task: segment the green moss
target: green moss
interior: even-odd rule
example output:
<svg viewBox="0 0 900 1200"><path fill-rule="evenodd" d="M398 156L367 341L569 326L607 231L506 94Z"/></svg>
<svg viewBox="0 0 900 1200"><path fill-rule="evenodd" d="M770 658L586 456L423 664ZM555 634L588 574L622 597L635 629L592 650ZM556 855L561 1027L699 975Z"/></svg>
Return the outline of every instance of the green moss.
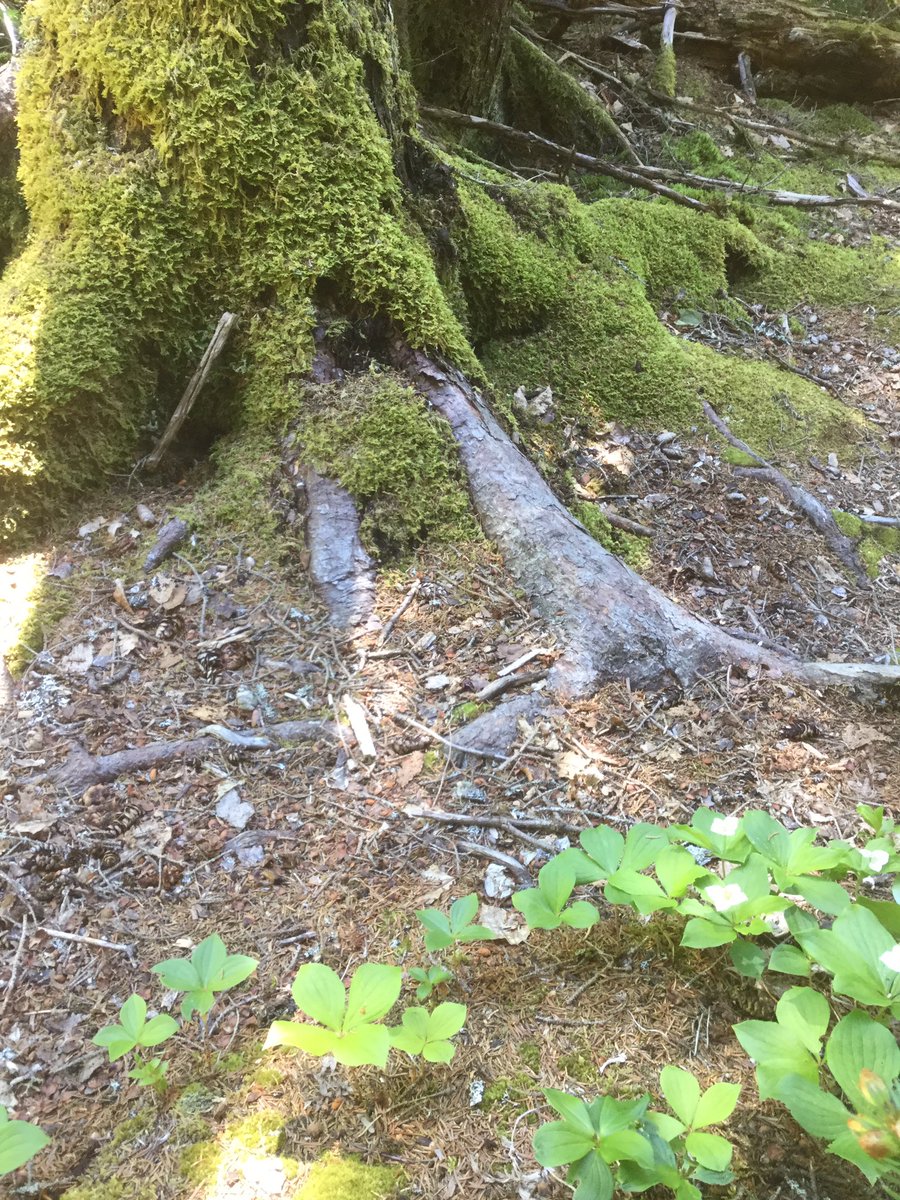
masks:
<svg viewBox="0 0 900 1200"><path fill-rule="evenodd" d="M535 1088L534 1082L528 1075L520 1074L509 1077L498 1078L486 1087L482 1102L482 1107L485 1112L489 1112L502 1106L517 1105Z"/></svg>
<svg viewBox="0 0 900 1200"><path fill-rule="evenodd" d="M352 1158L330 1156L314 1164L306 1181L297 1194L295 1200L385 1200L398 1193L402 1182L402 1172L395 1167L379 1166L367 1166Z"/></svg>
<svg viewBox="0 0 900 1200"><path fill-rule="evenodd" d="M286 1074L282 1071L272 1067L260 1066L254 1072L251 1078L251 1082L256 1086L262 1089L274 1089L284 1082Z"/></svg>
<svg viewBox="0 0 900 1200"><path fill-rule="evenodd" d="M541 1049L538 1043L530 1041L526 1041L521 1044L519 1048L519 1056L525 1065L535 1072L539 1071L541 1063Z"/></svg>
<svg viewBox="0 0 900 1200"><path fill-rule="evenodd" d="M852 514L833 509L833 515L838 526L847 536L859 539L857 549L860 558L871 578L877 577L881 560L887 555L900 553L900 529L889 526L880 526L864 522Z"/></svg>
<svg viewBox="0 0 900 1200"><path fill-rule="evenodd" d="M385 557L403 557L423 541L467 540L478 535L452 436L444 421L427 411L423 401L390 372L375 372L316 391L315 410L301 421L297 436L303 455L322 473L338 479L357 501L361 514L361 537L366 545Z"/></svg>
<svg viewBox="0 0 900 1200"><path fill-rule="evenodd" d="M718 354L704 345L673 337L658 320L657 311L674 303L734 314L731 289L750 295L849 301L872 293L878 278L889 283L895 269L876 251L866 254L803 242L799 250L783 236L771 247L738 221L702 215L661 203L611 199L581 207L566 188L545 185L497 190L496 199L463 186L460 190L467 226L459 232L460 278L471 328L484 369L501 395L549 383L562 413L583 418L586 414L641 425L665 423L681 428L698 417L700 395L727 413L737 431L759 448L824 444L853 437L861 424L836 401L808 381L768 364Z"/></svg>
<svg viewBox="0 0 900 1200"><path fill-rule="evenodd" d="M657 55L652 78L653 89L660 94L673 99L676 95L677 83L677 63L674 49L670 46L664 46Z"/></svg>
<svg viewBox="0 0 900 1200"><path fill-rule="evenodd" d="M558 1061L558 1067L571 1078L585 1084L596 1083L598 1076L597 1067L590 1055L583 1052L573 1052L560 1057Z"/></svg>
<svg viewBox="0 0 900 1200"><path fill-rule="evenodd" d="M504 70L504 117L509 123L540 134L568 146L573 145L589 153L599 151L603 145L619 141L619 136L613 119L600 102L538 46L514 29L511 37Z"/></svg>
<svg viewBox="0 0 900 1200"><path fill-rule="evenodd" d="M7 271L0 286L0 497L6 535L47 513L58 495L87 486L132 457L143 428L164 418L185 385L222 310L241 311L243 324L229 351L247 420L276 424L285 418L284 391L312 357L309 318L313 289L326 277L348 306L383 313L417 345L437 346L470 365L469 350L437 282L428 246L405 214L392 143L380 125L368 90L376 78L384 105L414 127L411 91L393 63L391 42L363 0L326 0L308 15L288 0L247 0L235 7L185 7L177 0L147 6L140 0L47 0L29 6L28 53L18 81L21 179L33 222L29 248ZM204 402L214 412L223 393L222 372Z"/></svg>
<svg viewBox="0 0 900 1200"><path fill-rule="evenodd" d="M149 1184L140 1184L133 1180L124 1180L118 1179L84 1183L65 1191L60 1200L157 1200L158 1194L155 1187Z"/></svg>
<svg viewBox="0 0 900 1200"><path fill-rule="evenodd" d="M280 456L273 436L260 428L251 430L221 440L213 447L212 456L215 471L210 481L201 487L191 502L179 508L177 514L198 530L220 535L223 531L243 542L245 548L259 558L277 559L284 549L271 499L279 478Z"/></svg>
<svg viewBox="0 0 900 1200"><path fill-rule="evenodd" d="M223 1169L240 1170L241 1164L258 1158L276 1156L282 1144L284 1133L284 1117L272 1109L259 1109L240 1120L229 1124L216 1138L189 1144L180 1154L180 1169L183 1176L194 1185L210 1184Z"/></svg>
<svg viewBox="0 0 900 1200"><path fill-rule="evenodd" d="M613 528L607 518L595 504L582 501L569 505L570 509L595 539L635 570L642 570L649 564L650 558L649 540Z"/></svg>

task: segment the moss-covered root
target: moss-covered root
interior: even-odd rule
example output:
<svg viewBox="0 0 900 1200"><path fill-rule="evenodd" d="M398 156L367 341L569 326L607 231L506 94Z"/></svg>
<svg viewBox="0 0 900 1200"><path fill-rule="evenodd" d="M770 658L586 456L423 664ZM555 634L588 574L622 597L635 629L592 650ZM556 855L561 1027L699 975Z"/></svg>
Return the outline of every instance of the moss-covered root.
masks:
<svg viewBox="0 0 900 1200"><path fill-rule="evenodd" d="M832 510L835 521L842 532L849 537L858 539L857 552L869 576L873 578L878 577L881 561L887 554L900 555L900 529L866 522L851 514L840 510Z"/></svg>

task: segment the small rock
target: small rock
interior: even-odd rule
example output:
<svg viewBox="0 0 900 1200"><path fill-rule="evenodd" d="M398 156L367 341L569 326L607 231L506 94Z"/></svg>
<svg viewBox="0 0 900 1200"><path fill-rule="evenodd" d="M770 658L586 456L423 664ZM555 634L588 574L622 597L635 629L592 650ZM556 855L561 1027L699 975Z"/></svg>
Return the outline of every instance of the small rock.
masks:
<svg viewBox="0 0 900 1200"><path fill-rule="evenodd" d="M486 870L483 888L484 895L490 899L505 899L512 895L516 888L516 884L504 867L496 863L490 865Z"/></svg>
<svg viewBox="0 0 900 1200"><path fill-rule="evenodd" d="M453 682L451 677L445 674L436 674L425 679L425 689L432 691L439 691L445 689Z"/></svg>
<svg viewBox="0 0 900 1200"><path fill-rule="evenodd" d="M238 830L243 830L247 825L253 816L255 811L252 805L245 801L241 801L237 788L232 787L220 796L216 805L216 816L225 823Z"/></svg>
<svg viewBox="0 0 900 1200"><path fill-rule="evenodd" d="M454 785L453 792L454 798L466 802L485 803L487 800L487 795L484 789L473 784L467 781L459 781Z"/></svg>
<svg viewBox="0 0 900 1200"><path fill-rule="evenodd" d="M261 865L266 857L262 846L256 845L238 848L237 853L237 858L241 865L248 868Z"/></svg>
<svg viewBox="0 0 900 1200"><path fill-rule="evenodd" d="M150 508L142 503L138 503L135 507L135 515L142 525L152 525L156 523L156 516Z"/></svg>
<svg viewBox="0 0 900 1200"><path fill-rule="evenodd" d="M664 431L657 435L656 440L656 444L661 447L668 445L676 440L677 434L670 431Z"/></svg>
<svg viewBox="0 0 900 1200"><path fill-rule="evenodd" d="M731 492L726 495L726 499L730 502L735 503L745 503L747 499L746 495L738 491Z"/></svg>

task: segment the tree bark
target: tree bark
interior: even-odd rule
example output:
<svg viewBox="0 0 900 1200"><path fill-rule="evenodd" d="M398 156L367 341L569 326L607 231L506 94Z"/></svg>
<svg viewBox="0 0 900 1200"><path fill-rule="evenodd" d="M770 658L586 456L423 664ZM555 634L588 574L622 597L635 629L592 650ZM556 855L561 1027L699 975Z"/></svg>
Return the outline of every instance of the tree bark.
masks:
<svg viewBox="0 0 900 1200"><path fill-rule="evenodd" d="M407 59L417 91L431 103L489 116L497 98L499 69L508 41L512 0L400 0L396 7L397 18L406 44Z"/></svg>

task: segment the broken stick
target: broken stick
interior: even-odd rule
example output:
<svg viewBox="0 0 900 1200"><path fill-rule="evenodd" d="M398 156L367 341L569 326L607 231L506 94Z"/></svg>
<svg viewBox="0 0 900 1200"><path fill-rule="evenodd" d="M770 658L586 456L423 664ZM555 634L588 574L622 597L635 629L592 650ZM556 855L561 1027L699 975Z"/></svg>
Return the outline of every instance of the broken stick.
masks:
<svg viewBox="0 0 900 1200"><path fill-rule="evenodd" d="M237 318L236 314L225 311L220 318L217 326L198 366L174 412L162 437L153 451L139 464L142 469L153 470L158 468L164 455L182 427L207 379L216 361L224 349Z"/></svg>

